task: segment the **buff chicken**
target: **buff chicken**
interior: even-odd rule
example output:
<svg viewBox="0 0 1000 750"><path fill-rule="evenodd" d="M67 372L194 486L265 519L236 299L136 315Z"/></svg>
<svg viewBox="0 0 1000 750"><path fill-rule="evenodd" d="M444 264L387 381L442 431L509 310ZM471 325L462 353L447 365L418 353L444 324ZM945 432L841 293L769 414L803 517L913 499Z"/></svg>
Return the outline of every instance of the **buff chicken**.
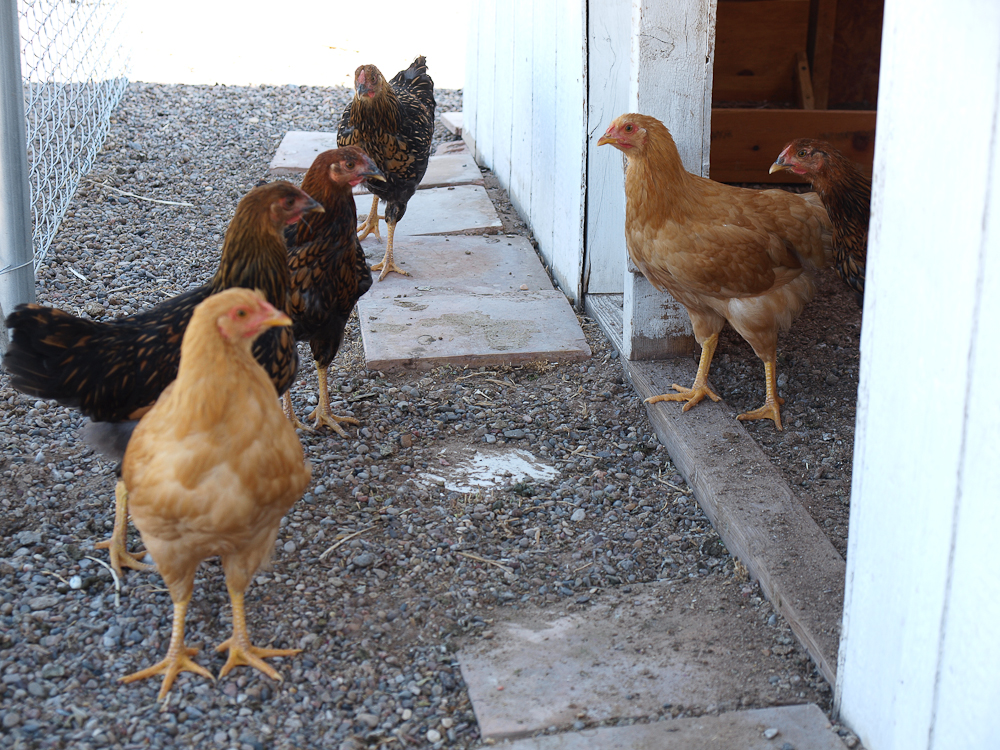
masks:
<svg viewBox="0 0 1000 750"><path fill-rule="evenodd" d="M685 401L684 412L706 397L718 401L707 380L719 333L727 320L750 345L765 366L765 401L762 407L738 416L740 420L771 419L779 431L782 427L776 380L776 354L778 331L787 330L815 292L811 270L828 265L832 254L832 233L827 213L814 193L807 197L780 190L749 190L722 184L686 172L670 132L658 119L640 114L624 114L613 121L597 145L611 144L625 155L626 245L633 262L657 289L667 291L686 308L702 353L693 386L672 385L677 392L652 396L646 402Z"/></svg>
<svg viewBox="0 0 1000 750"><path fill-rule="evenodd" d="M155 665L121 678L124 683L164 674L158 698L164 699L181 670L212 677L211 673L192 659L197 650L184 645L184 624L197 569L204 559L220 556L232 605L233 635L216 649L229 651L220 678L238 665L249 665L280 681L280 675L263 658L294 655L298 650L257 648L251 644L246 623L244 593L255 573L272 553L281 519L310 482L310 469L294 429L280 408L271 379L252 354L254 342L269 329L291 326L291 319L249 289L232 289L210 296L196 308L183 336L178 376L134 430L124 458L122 474L133 519L169 591L173 604L173 624L167 655Z"/></svg>

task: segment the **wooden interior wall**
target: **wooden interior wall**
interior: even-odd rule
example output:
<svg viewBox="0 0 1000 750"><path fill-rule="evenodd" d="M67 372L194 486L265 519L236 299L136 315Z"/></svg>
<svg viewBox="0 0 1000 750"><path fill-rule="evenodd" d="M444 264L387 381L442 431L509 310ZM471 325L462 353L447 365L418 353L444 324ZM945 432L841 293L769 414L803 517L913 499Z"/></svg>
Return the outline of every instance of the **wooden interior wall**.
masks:
<svg viewBox="0 0 1000 750"><path fill-rule="evenodd" d="M831 68L834 73L830 78L829 109L875 109L877 100L884 0L837 0L837 9Z"/></svg>
<svg viewBox="0 0 1000 750"><path fill-rule="evenodd" d="M768 168L785 144L799 136L827 140L868 172L872 172L883 4L884 0L719 0L712 119L711 178L725 182L773 183L789 181L788 173L768 174ZM802 56L802 66L797 66L796 55Z"/></svg>

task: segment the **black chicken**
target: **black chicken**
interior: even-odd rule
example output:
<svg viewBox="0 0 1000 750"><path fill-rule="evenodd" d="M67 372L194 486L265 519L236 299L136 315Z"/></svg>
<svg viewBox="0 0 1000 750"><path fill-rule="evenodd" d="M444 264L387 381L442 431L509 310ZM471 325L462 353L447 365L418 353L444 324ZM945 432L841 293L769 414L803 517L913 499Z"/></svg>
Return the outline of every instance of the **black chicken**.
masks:
<svg viewBox="0 0 1000 750"><path fill-rule="evenodd" d="M393 262L393 237L396 224L403 217L408 202L415 192L427 169L433 135L435 104L432 80L428 73L425 58L419 55L406 70L399 72L388 84L375 65L360 66L355 73L355 97L345 110L338 127L337 146L357 145L364 149L385 176L385 182L367 184L374 197L371 212L358 230L361 239L374 231L379 238L378 219L385 218L388 228L387 250L382 261L372 266L372 270L380 270L380 281L391 271L406 275L410 275ZM387 205L384 217L378 215L378 199L384 200Z"/></svg>
<svg viewBox="0 0 1000 750"><path fill-rule="evenodd" d="M287 310L289 279L285 228L299 220L307 212L324 209L303 191L286 182L276 182L251 190L240 202L225 235L219 266L211 281L127 318L106 322L83 319L57 309L33 304L20 305L6 318L6 326L14 330L3 363L13 387L32 396L49 399L78 409L92 420L95 439L121 458L136 420L152 407L159 395L177 376L182 338L195 307L210 295L235 286L259 290L276 309ZM288 328L278 328L263 335L254 343L254 357L264 366L280 395L291 385L297 368L297 353L293 336ZM116 490L115 530L110 541L100 544L109 548L113 565L120 574L122 564L141 570L147 567L125 550L125 504L123 487L120 482Z"/></svg>
<svg viewBox="0 0 1000 750"><path fill-rule="evenodd" d="M354 418L336 416L330 412L327 371L341 345L346 324L357 301L372 286L372 276L356 231L357 215L352 188L364 180L385 180L373 160L359 148L354 146L326 151L318 155L303 179L302 187L324 207L324 213L287 230L291 284L288 311L292 318L295 339L309 341L316 364L319 383L319 403L308 419L315 419L315 427L326 425L342 436L347 437L339 423L359 424ZM285 411L293 415L289 393L285 392ZM301 428L306 426L292 418Z"/></svg>
<svg viewBox="0 0 1000 750"><path fill-rule="evenodd" d="M827 142L808 139L799 139L788 144L771 167L770 173L787 170L803 177L811 183L827 210L834 229L834 265L838 274L854 293L858 306L863 307L871 195L871 179L862 173L858 167Z"/></svg>

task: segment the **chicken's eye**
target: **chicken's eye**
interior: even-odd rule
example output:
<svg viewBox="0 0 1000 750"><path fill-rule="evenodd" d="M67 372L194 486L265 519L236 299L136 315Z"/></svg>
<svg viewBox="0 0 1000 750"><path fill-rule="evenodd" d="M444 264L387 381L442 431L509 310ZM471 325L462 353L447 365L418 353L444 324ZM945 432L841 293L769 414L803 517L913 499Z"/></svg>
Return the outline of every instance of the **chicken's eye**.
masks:
<svg viewBox="0 0 1000 750"><path fill-rule="evenodd" d="M241 318L245 318L247 315L247 311L244 309L239 309L236 314L237 314L237 317Z"/></svg>
<svg viewBox="0 0 1000 750"><path fill-rule="evenodd" d="M632 132L633 128L633 126L632 124L628 124L624 128L626 132Z"/></svg>
<svg viewBox="0 0 1000 750"><path fill-rule="evenodd" d="M356 167L355 162L351 161L350 161L346 163L346 167L350 170L352 170Z"/></svg>
<svg viewBox="0 0 1000 750"><path fill-rule="evenodd" d="M801 158L803 158L807 156L807 150L803 149L798 152L797 156Z"/></svg>

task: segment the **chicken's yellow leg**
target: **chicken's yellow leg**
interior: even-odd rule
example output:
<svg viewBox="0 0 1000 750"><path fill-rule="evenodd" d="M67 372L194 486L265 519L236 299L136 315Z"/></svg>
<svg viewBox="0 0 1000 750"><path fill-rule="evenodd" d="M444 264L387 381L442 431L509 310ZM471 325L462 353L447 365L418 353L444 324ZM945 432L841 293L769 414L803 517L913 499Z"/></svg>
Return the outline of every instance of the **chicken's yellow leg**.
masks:
<svg viewBox="0 0 1000 750"><path fill-rule="evenodd" d="M134 554L127 551L126 544L126 538L128 517L127 510L127 491L123 482L119 480L116 485L115 516L114 525L111 538L96 544L95 549L109 549L110 564L120 578L123 578L122 566L141 571L151 570L155 567L141 561L146 554L144 550Z"/></svg>
<svg viewBox="0 0 1000 750"><path fill-rule="evenodd" d="M360 425L359 421L351 417L335 415L331 412L327 378L328 368L322 366L316 361L317 372L319 383L319 403L307 419L315 420L314 427L318 428L322 425L328 426L342 437L347 438L347 433L341 428L340 423L345 423L353 425Z"/></svg>
<svg viewBox="0 0 1000 750"><path fill-rule="evenodd" d="M372 232L380 241L381 239L379 228L379 220L385 217L378 215L378 206L379 198L373 195L373 202L371 210L369 214L358 228L358 239L362 240Z"/></svg>
<svg viewBox="0 0 1000 750"><path fill-rule="evenodd" d="M752 411L738 415L737 419L742 421L764 419L772 419L779 432L783 430L780 414L780 406L785 401L777 395L776 376L776 365L773 360L764 362L765 370L766 392L765 402L763 406Z"/></svg>
<svg viewBox="0 0 1000 750"><path fill-rule="evenodd" d="M165 675L157 700L162 701L170 691L173 681L181 671L190 671L204 676L214 681L213 675L206 669L189 658L198 652L198 648L187 648L184 643L184 630L186 611L191 596L173 604L173 620L170 644L165 658L157 664L141 671L119 678L120 682L128 683L160 674Z"/></svg>
<svg viewBox="0 0 1000 750"><path fill-rule="evenodd" d="M229 650L228 660L220 672L220 678L225 676L232 668L242 665L252 666L277 681L282 681L280 674L264 661L263 658L282 656L290 656L300 653L302 649L268 649L251 646L246 624L243 592L235 590L227 583L232 606L233 622L233 635L217 647L216 651Z"/></svg>
<svg viewBox="0 0 1000 750"><path fill-rule="evenodd" d="M283 410L286 416L292 424L294 429L300 429L311 432L312 428L300 421L294 411L291 400L290 390L286 391L282 399Z"/></svg>
<svg viewBox="0 0 1000 750"><path fill-rule="evenodd" d="M394 263L393 256L393 239L395 227L395 222L387 222L388 226L388 237L386 253L382 261L370 267L374 271L380 271L379 280L383 280L388 273L395 272L408 277L410 274L399 267Z"/></svg>
<svg viewBox="0 0 1000 750"><path fill-rule="evenodd" d="M717 402L721 398L708 387L707 379L710 366L718 341L718 334L712 334L702 345L702 350L698 369L695 380L691 388L687 388L676 384L671 385L679 393L658 395L646 399L645 403L656 403L662 401L686 401L682 411L687 411L697 404L706 396Z"/></svg>

